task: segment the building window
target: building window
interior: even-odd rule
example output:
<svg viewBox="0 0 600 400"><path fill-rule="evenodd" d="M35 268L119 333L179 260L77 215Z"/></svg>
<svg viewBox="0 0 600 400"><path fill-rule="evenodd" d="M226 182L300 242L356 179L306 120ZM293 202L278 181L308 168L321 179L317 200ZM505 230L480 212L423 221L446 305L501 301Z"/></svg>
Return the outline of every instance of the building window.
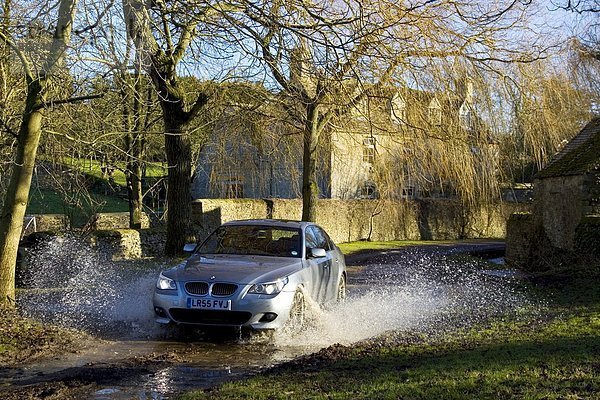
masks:
<svg viewBox="0 0 600 400"><path fill-rule="evenodd" d="M374 137L370 136L372 137L367 137L363 139L363 162L373 164L375 160L375 145L376 141Z"/></svg>
<svg viewBox="0 0 600 400"><path fill-rule="evenodd" d="M359 197L366 199L373 199L377 198L377 194L376 187L375 183L371 182L365 182L361 189L361 196Z"/></svg>
<svg viewBox="0 0 600 400"><path fill-rule="evenodd" d="M471 130L473 126L472 115L472 111L470 105L466 102L461 105L461 106L459 110L459 117L460 123L462 128L466 130Z"/></svg>
<svg viewBox="0 0 600 400"><path fill-rule="evenodd" d="M441 125L442 121L442 112L440 104L438 100L434 98L430 103L429 107L428 108L428 116L430 124L435 125Z"/></svg>
<svg viewBox="0 0 600 400"><path fill-rule="evenodd" d="M401 96L395 95L390 102L390 116L392 121L398 123L405 123L407 120L406 103Z"/></svg>
<svg viewBox="0 0 600 400"><path fill-rule="evenodd" d="M415 187L413 186L404 186L402 190L402 196L406 198L415 198L416 193L415 191Z"/></svg>
<svg viewBox="0 0 600 400"><path fill-rule="evenodd" d="M244 198L244 192L243 177L231 177L223 179L221 183L222 187L223 195L226 198Z"/></svg>

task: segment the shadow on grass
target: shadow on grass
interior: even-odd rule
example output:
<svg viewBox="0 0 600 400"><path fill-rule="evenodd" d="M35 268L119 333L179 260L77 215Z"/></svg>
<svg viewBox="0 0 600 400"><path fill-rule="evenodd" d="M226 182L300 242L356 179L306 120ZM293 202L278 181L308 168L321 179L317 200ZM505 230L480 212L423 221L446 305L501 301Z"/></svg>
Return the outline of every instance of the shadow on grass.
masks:
<svg viewBox="0 0 600 400"><path fill-rule="evenodd" d="M477 345L463 343L457 348L421 346L416 353L414 348L397 348L387 354L379 354L369 357L359 357L329 362L283 368L242 384L227 385L213 394L218 398L246 398L245 393L254 393L251 398L317 398L321 397L344 398L462 399L467 398L563 398L571 395L589 398L600 391L600 342L598 336L569 338L565 337L517 343ZM255 392L256 387L263 388Z"/></svg>

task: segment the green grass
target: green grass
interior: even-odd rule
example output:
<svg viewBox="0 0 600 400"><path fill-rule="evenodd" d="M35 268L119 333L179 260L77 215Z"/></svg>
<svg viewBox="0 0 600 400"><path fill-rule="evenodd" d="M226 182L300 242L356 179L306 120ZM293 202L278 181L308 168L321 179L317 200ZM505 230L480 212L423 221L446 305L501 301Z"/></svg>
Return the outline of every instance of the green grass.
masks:
<svg viewBox="0 0 600 400"><path fill-rule="evenodd" d="M85 196L70 196L66 198L58 192L48 189L33 189L30 194L29 203L27 209L27 214L65 214L71 217L75 226L79 226L85 223L93 213L100 212L127 212L129 209L128 201L115 196L109 196L96 193L91 193L91 200Z"/></svg>
<svg viewBox="0 0 600 400"><path fill-rule="evenodd" d="M335 347L322 351L318 356L240 381L225 384L213 390L193 392L185 395L184 399L503 399L600 399L600 290L594 279L538 289L542 293L548 294L548 307L542 315L536 313L529 318L494 321L433 339L424 338L391 342L382 341L350 347Z"/></svg>
<svg viewBox="0 0 600 400"><path fill-rule="evenodd" d="M488 241L488 239L471 239L467 240L449 240L427 241L411 241L407 240L403 241L387 241L383 242L379 241L360 241L341 243L337 245L345 255L356 254L354 253L373 251L380 251L391 250L411 246L437 245L441 245L461 243L470 243L475 242Z"/></svg>
<svg viewBox="0 0 600 400"><path fill-rule="evenodd" d="M64 157L63 161L66 166L79 169L82 172L98 179L106 179L106 175L103 173L101 165L99 161L95 160ZM146 171L146 177L164 177L167 173L167 169L162 165L155 163L145 163ZM112 176L114 183L123 187L126 187L126 177L124 172L123 172L126 166L124 162L117 162Z"/></svg>
<svg viewBox="0 0 600 400"><path fill-rule="evenodd" d="M368 241L358 241L354 242L339 243L338 246L346 256L347 255L354 254L359 252L370 251L375 251L390 250L410 246L419 246L424 245L439 244L444 242L428 241L390 241L386 242Z"/></svg>

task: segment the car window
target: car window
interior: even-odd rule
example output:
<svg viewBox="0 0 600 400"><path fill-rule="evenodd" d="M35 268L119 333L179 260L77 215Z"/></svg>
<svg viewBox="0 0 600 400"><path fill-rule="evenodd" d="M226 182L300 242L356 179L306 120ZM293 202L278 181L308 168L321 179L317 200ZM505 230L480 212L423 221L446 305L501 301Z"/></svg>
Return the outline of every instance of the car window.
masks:
<svg viewBox="0 0 600 400"><path fill-rule="evenodd" d="M300 230L291 228L264 226L252 225L227 225L219 228L204 241L199 247L197 253L204 254L226 254L249 255L259 255L281 257L301 257Z"/></svg>
<svg viewBox="0 0 600 400"><path fill-rule="evenodd" d="M326 250L330 250L330 246L325 233L319 227L315 226L311 226L307 228L305 233L306 237L306 248L308 249L317 248L321 248Z"/></svg>
<svg viewBox="0 0 600 400"><path fill-rule="evenodd" d="M305 240L306 248L307 250L315 248L318 248L318 244L316 236L311 226L305 229Z"/></svg>
<svg viewBox="0 0 600 400"><path fill-rule="evenodd" d="M315 226L316 227L312 227L314 230L317 242L317 247L320 248L324 249L328 251L331 249L329 241L327 236L325 232L320 228Z"/></svg>
<svg viewBox="0 0 600 400"><path fill-rule="evenodd" d="M326 232L322 229L321 230L322 234L323 234L328 245L328 246L327 250L331 250L335 249L335 245L334 243Z"/></svg>

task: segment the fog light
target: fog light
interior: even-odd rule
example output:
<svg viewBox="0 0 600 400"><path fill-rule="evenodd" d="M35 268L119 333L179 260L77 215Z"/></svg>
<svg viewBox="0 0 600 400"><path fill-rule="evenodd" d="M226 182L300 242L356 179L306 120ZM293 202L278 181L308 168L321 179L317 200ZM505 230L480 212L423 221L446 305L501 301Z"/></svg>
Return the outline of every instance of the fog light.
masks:
<svg viewBox="0 0 600 400"><path fill-rule="evenodd" d="M259 322L270 322L274 321L277 317L278 315L275 313L268 312L270 313L265 313L261 319L260 318Z"/></svg>
<svg viewBox="0 0 600 400"><path fill-rule="evenodd" d="M167 317L166 313L164 309L159 307L154 307L155 314L161 317Z"/></svg>

